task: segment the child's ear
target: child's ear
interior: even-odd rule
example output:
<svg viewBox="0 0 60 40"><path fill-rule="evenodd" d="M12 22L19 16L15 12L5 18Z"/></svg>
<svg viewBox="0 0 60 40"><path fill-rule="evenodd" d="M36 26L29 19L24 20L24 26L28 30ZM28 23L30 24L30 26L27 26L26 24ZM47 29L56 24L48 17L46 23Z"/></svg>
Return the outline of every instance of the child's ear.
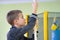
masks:
<svg viewBox="0 0 60 40"><path fill-rule="evenodd" d="M20 19L16 19L15 22L16 22Z"/></svg>
<svg viewBox="0 0 60 40"><path fill-rule="evenodd" d="M16 19L15 18L14 23L17 23L18 20Z"/></svg>

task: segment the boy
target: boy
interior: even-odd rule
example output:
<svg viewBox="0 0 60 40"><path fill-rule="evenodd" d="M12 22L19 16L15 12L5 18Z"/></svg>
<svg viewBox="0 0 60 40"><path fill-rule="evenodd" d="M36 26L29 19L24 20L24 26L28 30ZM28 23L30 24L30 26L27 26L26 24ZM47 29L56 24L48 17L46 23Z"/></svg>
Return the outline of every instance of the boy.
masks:
<svg viewBox="0 0 60 40"><path fill-rule="evenodd" d="M37 13L36 15L37 9L36 11L37 7L37 0L34 1L36 2L33 2L33 12L29 19L29 21L28 25L25 26L25 19L23 17L22 11L20 10L13 10L9 12L8 12L7 16L7 20L8 22L12 27L11 26L10 30L7 35L7 40L34 40L32 38L28 38L24 37L24 34L30 30L33 29L34 26L36 21Z"/></svg>

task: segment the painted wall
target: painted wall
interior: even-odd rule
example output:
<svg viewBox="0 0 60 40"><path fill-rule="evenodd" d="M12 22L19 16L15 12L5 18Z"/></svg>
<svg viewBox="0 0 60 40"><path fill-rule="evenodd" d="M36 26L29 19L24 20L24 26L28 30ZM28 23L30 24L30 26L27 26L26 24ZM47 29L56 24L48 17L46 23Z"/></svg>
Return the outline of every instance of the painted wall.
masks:
<svg viewBox="0 0 60 40"><path fill-rule="evenodd" d="M32 12L32 8L31 3L23 3L19 4L0 4L0 40L7 40L6 37L7 33L9 30L11 26L7 23L6 18L6 14L7 16L8 11L15 9L17 9L22 10L24 15L29 14L33 13ZM48 10L50 12L60 12L60 2L43 2L45 3L41 2L40 1L38 8L38 13L41 13L45 11L43 10Z"/></svg>

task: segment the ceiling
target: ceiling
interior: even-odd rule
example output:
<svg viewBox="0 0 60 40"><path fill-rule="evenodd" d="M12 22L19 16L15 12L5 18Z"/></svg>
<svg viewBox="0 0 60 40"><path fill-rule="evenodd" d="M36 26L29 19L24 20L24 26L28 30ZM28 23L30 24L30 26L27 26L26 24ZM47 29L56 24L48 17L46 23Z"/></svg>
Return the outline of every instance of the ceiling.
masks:
<svg viewBox="0 0 60 40"><path fill-rule="evenodd" d="M26 3L34 1L32 0L0 0L0 4L8 4L19 3ZM38 2L55 2L60 0L38 0Z"/></svg>

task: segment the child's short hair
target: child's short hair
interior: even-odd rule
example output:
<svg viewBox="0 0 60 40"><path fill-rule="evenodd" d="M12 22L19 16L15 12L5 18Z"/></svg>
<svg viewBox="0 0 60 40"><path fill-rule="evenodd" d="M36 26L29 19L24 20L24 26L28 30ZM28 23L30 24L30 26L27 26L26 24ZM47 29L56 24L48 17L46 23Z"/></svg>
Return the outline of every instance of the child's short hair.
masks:
<svg viewBox="0 0 60 40"><path fill-rule="evenodd" d="M21 10L10 10L12 11L8 12L7 16L7 20L10 25L14 25L13 21L15 21L13 20L17 18L19 13L23 13L22 12Z"/></svg>

